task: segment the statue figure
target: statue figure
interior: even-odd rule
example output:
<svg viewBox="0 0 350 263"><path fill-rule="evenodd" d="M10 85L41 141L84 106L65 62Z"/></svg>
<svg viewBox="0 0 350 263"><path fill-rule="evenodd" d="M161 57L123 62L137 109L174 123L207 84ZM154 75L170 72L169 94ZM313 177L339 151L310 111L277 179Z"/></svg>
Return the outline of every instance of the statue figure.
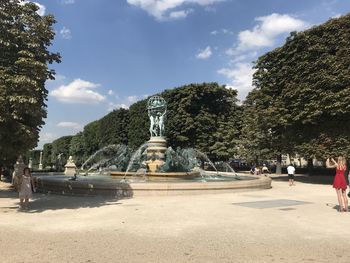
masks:
<svg viewBox="0 0 350 263"><path fill-rule="evenodd" d="M70 155L67 161L67 164L73 164L74 162L72 155L71 157Z"/></svg>
<svg viewBox="0 0 350 263"><path fill-rule="evenodd" d="M62 161L62 159L63 153L59 153L57 156L56 163L56 167L57 171L61 171L62 169L62 164L63 166Z"/></svg>
<svg viewBox="0 0 350 263"><path fill-rule="evenodd" d="M158 120L159 133L159 136L163 136L164 134L164 120L166 112L166 109L163 114L159 116L158 117L159 122Z"/></svg>
<svg viewBox="0 0 350 263"><path fill-rule="evenodd" d="M151 137L165 136L164 135L164 126L166 110L167 105L165 101L162 97L158 96L152 96L148 101L147 110L148 108L148 113L150 120L150 129L149 129Z"/></svg>
<svg viewBox="0 0 350 263"><path fill-rule="evenodd" d="M151 137L156 136L157 136L156 127L156 120L154 116L150 115L149 118L150 116L150 131Z"/></svg>

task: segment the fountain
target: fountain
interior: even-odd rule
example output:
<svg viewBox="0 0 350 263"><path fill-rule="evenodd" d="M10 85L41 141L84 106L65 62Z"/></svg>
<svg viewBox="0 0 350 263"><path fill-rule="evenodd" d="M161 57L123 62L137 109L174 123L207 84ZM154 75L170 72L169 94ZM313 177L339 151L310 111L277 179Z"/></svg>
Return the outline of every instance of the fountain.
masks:
<svg viewBox="0 0 350 263"><path fill-rule="evenodd" d="M131 150L125 145L110 145L103 148L87 159L80 169L80 175L71 180L61 175L49 176L37 176L38 190L44 192L51 192L65 194L104 195L112 195L122 197L128 197L138 195L160 195L229 192L239 189L271 188L271 179L267 177L253 176L238 176L232 168L226 165L226 172L218 171L206 154L192 148L184 149L168 147L165 135L165 122L167 107L166 101L161 96L153 96L148 100L147 109L150 122L150 139L142 145L131 155ZM206 171L200 167L205 163L209 164L215 171Z"/></svg>

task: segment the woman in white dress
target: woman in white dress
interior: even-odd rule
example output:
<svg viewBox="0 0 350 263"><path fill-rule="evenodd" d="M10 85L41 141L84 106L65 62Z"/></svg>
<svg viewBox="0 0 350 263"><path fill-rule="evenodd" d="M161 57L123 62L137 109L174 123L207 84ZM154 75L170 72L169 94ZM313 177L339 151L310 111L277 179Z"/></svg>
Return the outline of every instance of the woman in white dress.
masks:
<svg viewBox="0 0 350 263"><path fill-rule="evenodd" d="M19 177L19 192L20 204L20 208L28 209L29 202L29 198L33 197L32 196L32 185L34 190L35 189L33 179L31 175L30 170L29 168L24 168L23 173L23 175Z"/></svg>

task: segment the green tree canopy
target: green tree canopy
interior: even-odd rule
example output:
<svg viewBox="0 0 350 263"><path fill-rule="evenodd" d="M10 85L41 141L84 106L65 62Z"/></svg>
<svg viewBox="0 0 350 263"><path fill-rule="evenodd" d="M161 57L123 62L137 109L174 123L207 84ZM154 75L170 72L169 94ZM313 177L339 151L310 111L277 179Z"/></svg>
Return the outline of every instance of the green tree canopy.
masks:
<svg viewBox="0 0 350 263"><path fill-rule="evenodd" d="M256 128L260 131L259 135L268 134L260 139L267 141L270 152L289 153L297 152L307 158L313 157L324 158L330 155L350 154L350 47L349 43L350 35L350 14L336 19L332 19L321 25L299 33L292 32L285 45L270 52L260 57L255 65L256 71L253 78L255 89L249 94L245 103L246 112L255 112L251 118L253 124L252 131ZM264 146L258 142L260 151Z"/></svg>
<svg viewBox="0 0 350 263"><path fill-rule="evenodd" d="M127 134L128 136L129 118L129 110L121 108L120 109L114 110L99 120L100 125L99 126L99 147L101 148L108 145L113 144L123 144L128 145L128 139Z"/></svg>
<svg viewBox="0 0 350 263"><path fill-rule="evenodd" d="M184 148L189 147L193 147L207 154L214 159L227 159L233 156L237 151L237 143L239 135L240 119L240 110L237 104L236 91L214 83L204 83L200 84L192 84L173 89L166 90L160 94L167 102L167 117L165 127L168 145L175 147L179 146ZM148 140L150 136L149 131L149 120L146 107L147 103L147 98L134 104L130 107L129 142L130 146L137 147Z"/></svg>
<svg viewBox="0 0 350 263"><path fill-rule="evenodd" d="M54 17L50 15L46 16L41 16L37 14L38 6L33 3L20 4L19 0L13 0L9 1L0 1L0 112L0 160L14 160L18 154L23 154L37 145L39 131L44 122L43 120L46 116L46 105L47 91L45 88L45 81L49 79L54 79L54 71L47 68L49 63L60 62L60 54L49 52L48 48L54 38L54 31L52 26L55 22Z"/></svg>

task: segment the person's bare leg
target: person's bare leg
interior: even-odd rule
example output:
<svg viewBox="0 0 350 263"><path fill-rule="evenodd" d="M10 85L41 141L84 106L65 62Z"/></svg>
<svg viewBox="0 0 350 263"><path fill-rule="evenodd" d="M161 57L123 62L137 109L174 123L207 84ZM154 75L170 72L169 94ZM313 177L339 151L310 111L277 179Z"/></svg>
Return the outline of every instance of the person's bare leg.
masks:
<svg viewBox="0 0 350 263"><path fill-rule="evenodd" d="M25 198L25 208L28 209L29 207L29 198Z"/></svg>
<svg viewBox="0 0 350 263"><path fill-rule="evenodd" d="M22 198L20 198L20 208L23 208L23 203L24 199Z"/></svg>
<svg viewBox="0 0 350 263"><path fill-rule="evenodd" d="M336 189L337 195L339 206L339 210L340 212L343 211L342 198L342 196L341 189Z"/></svg>
<svg viewBox="0 0 350 263"><path fill-rule="evenodd" d="M347 212L348 212L348 202L346 192L346 190L342 191L342 194L344 206L344 211Z"/></svg>

